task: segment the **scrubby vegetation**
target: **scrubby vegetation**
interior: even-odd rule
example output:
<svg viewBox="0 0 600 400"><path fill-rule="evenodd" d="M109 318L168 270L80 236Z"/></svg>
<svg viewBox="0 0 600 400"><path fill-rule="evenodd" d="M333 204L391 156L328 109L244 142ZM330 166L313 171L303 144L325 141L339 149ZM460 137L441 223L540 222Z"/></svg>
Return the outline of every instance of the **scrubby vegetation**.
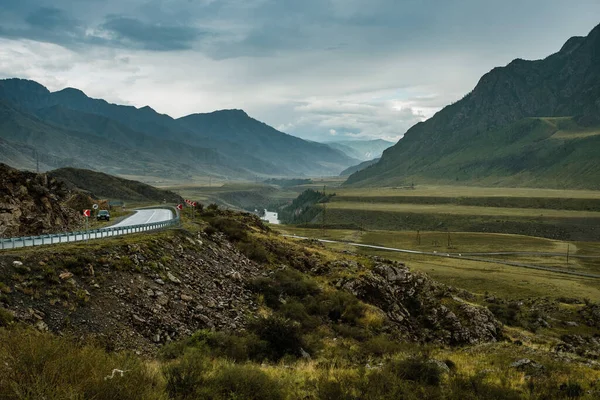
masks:
<svg viewBox="0 0 600 400"><path fill-rule="evenodd" d="M336 194L328 194L310 189L308 189L303 192L287 206L279 210L279 219L284 223L290 224L297 223L304 223L309 222L315 218L322 210L314 205L328 202Z"/></svg>
<svg viewBox="0 0 600 400"><path fill-rule="evenodd" d="M307 241L299 244L276 236L254 216L225 211L214 205L205 208L195 222L185 221L185 230L107 241L100 245L55 247L48 258L43 248L32 250L32 257L15 264L13 256L3 259L9 280L1 275L0 295L12 296L13 287L21 298L37 298L44 303L56 301L74 317L78 309L84 315L89 303L101 296L69 283L70 279L108 286L104 296L123 290L123 301L159 302L168 293L170 300L162 305L172 315L182 309L190 310L190 319L209 308L214 312L201 329L163 341L145 355L119 351L103 337L69 336L66 321L64 337L22 326L8 309L0 308L0 398L193 399L474 399L595 399L600 393L600 369L594 359L594 324L599 313L595 303L564 299L565 303L506 301L488 294L483 298L430 281L425 275L413 274L399 264L376 258L344 255ZM222 260L229 251L238 255L237 262L253 265L252 274L234 278L239 284L226 290L246 292L245 301L253 305L231 323L215 326L216 320L231 312L225 301L215 301L213 305L181 295L187 292L192 259L206 253ZM430 333L444 329L471 335L468 324L475 301L485 305L506 327L494 340L458 345L455 339ZM543 324L552 317L576 321L583 326L570 328L561 325L554 330ZM145 275L152 277L155 288L151 298L135 287ZM111 289L111 274L133 285ZM223 276L209 276L217 290L225 284ZM447 320L429 313L451 313L455 319ZM388 293L379 283L397 282ZM153 311L141 315L152 326ZM8 307L13 300L0 298L0 302ZM185 273L178 269L181 262L188 266ZM192 268L207 268L207 260ZM144 324L136 314L132 324ZM462 324L460 330L443 321ZM375 275L378 269L392 276ZM257 262L251 263L238 250ZM487 317L489 310L476 315ZM175 274L184 282L176 283ZM402 323L412 329L405 332Z"/></svg>

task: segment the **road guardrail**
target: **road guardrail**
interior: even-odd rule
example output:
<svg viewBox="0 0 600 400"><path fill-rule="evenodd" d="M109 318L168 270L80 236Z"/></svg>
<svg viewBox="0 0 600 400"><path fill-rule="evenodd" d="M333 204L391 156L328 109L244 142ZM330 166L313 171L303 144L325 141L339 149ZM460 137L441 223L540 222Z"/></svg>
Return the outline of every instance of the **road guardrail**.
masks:
<svg viewBox="0 0 600 400"><path fill-rule="evenodd" d="M121 236L129 234L159 230L181 225L180 224L180 217L178 212L171 207L152 207L155 208L167 208L174 212L175 217L170 220L144 224L114 227L110 227L80 231L51 234L47 234L36 236L29 236L0 239L0 250L14 249L19 248L58 244L59 243L67 243Z"/></svg>

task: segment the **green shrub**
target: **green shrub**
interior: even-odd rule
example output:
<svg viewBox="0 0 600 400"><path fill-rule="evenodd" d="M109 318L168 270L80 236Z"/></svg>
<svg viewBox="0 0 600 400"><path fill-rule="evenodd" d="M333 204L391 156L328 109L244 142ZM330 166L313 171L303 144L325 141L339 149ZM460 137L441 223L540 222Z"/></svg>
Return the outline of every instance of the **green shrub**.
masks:
<svg viewBox="0 0 600 400"><path fill-rule="evenodd" d="M204 376L210 368L209 362L201 352L195 349L191 349L176 361L166 365L163 369L163 373L166 381L166 391L170 398L179 400L190 399L196 399L198 394L205 382Z"/></svg>
<svg viewBox="0 0 600 400"><path fill-rule="evenodd" d="M300 348L305 346L301 336L300 327L298 323L289 320L276 315L265 318L261 318L255 321L251 324L250 329L257 334L259 338L268 344L266 349L268 358L275 361L280 359L286 355L298 356L300 353Z"/></svg>
<svg viewBox="0 0 600 400"><path fill-rule="evenodd" d="M486 374L477 374L473 376L469 376L458 374L452 377L449 382L449 390L447 396L447 400L519 400L524 397L516 390L510 388L498 386L486 381ZM549 399L555 397L546 397Z"/></svg>
<svg viewBox="0 0 600 400"><path fill-rule="evenodd" d="M214 235L217 231L217 229L210 225L208 225L208 226L204 228L204 233L205 233L209 236L210 236Z"/></svg>
<svg viewBox="0 0 600 400"><path fill-rule="evenodd" d="M443 371L435 362L433 362L424 355L421 355L416 357L412 357L402 360L393 360L387 363L383 368L385 372L388 372L404 380L411 381L426 385L435 386L440 385L442 379Z"/></svg>
<svg viewBox="0 0 600 400"><path fill-rule="evenodd" d="M139 358L127 354L115 353L109 354L97 347L76 345L75 341L23 328L6 329L0 331L0 394L5 400L18 399L95 399L102 400L143 398L144 399L161 399L163 390L158 376L154 375ZM119 372L112 373L116 369L124 371L122 377Z"/></svg>
<svg viewBox="0 0 600 400"><path fill-rule="evenodd" d="M363 352L369 355L380 356L389 354L393 354L401 349L401 345L394 341L383 335L379 335L370 339L363 344Z"/></svg>
<svg viewBox="0 0 600 400"><path fill-rule="evenodd" d="M253 280L250 284L250 289L255 292L263 295L266 303L269 307L277 309L281 304L280 297L293 297L301 300L308 296L314 295L320 292L318 285L311 279L300 272L290 268L275 272L271 277L260 277Z"/></svg>
<svg viewBox="0 0 600 400"><path fill-rule="evenodd" d="M258 263L267 263L269 260L269 255L265 247L259 242L255 240L251 240L246 242L239 242L237 245L238 249L247 257L252 260Z"/></svg>
<svg viewBox="0 0 600 400"><path fill-rule="evenodd" d="M9 325L13 322L14 318L13 314L11 313L7 310L1 307L0 308L0 327L5 327Z"/></svg>
<svg viewBox="0 0 600 400"><path fill-rule="evenodd" d="M247 228L244 224L239 221L235 220L231 218L221 217L216 217L210 221L210 225L219 231L223 232L227 237L230 241L234 242L247 241L248 237Z"/></svg>
<svg viewBox="0 0 600 400"><path fill-rule="evenodd" d="M316 297L315 302L310 305L313 311L327 317L334 322L342 321L348 323L356 325L363 316L366 308L356 297L349 293L337 290L333 291L325 292Z"/></svg>
<svg viewBox="0 0 600 400"><path fill-rule="evenodd" d="M583 396L585 392L581 385L577 382L566 382L568 383L563 383L560 387L560 389L565 395L568 399L575 399Z"/></svg>
<svg viewBox="0 0 600 400"><path fill-rule="evenodd" d="M197 399L232 400L230 399L259 400L282 400L285 398L284 389L279 381L270 377L257 367L250 365L241 365L231 364L217 367L212 375L206 381L206 385L199 391Z"/></svg>

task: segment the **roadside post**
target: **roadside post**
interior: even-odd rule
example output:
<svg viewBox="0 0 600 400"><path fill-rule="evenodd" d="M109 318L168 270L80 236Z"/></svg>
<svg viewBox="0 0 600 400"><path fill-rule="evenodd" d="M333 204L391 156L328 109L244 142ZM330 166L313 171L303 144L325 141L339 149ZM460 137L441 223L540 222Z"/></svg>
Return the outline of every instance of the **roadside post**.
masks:
<svg viewBox="0 0 600 400"><path fill-rule="evenodd" d="M83 215L85 216L86 226L84 236L86 242L88 242L89 236L89 218L91 215L91 210L89 209L85 209L87 210L83 210ZM87 233L87 236L85 236L85 233Z"/></svg>

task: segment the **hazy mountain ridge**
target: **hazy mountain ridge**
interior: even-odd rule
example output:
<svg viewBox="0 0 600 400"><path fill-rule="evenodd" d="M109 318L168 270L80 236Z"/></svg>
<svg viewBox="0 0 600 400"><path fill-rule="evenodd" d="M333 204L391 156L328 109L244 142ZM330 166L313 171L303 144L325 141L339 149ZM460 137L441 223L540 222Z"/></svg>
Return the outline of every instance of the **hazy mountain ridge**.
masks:
<svg viewBox="0 0 600 400"><path fill-rule="evenodd" d="M343 177L345 176L349 176L354 173L362 170L366 168L379 162L380 158L376 158L376 159L365 161L357 165L352 166L348 168L341 172L339 176Z"/></svg>
<svg viewBox="0 0 600 400"><path fill-rule="evenodd" d="M59 148L66 135L89 139L95 145L104 147L97 139L102 138L110 143L110 149L101 152L115 155L110 162L97 160L75 151L85 147L81 142L69 149L68 156L88 166L105 172L172 177L176 175L184 178L196 174L208 174L239 178L251 178L257 175L271 176L336 174L357 161L342 153L325 146L282 133L267 125L253 119L241 110L226 110L205 114L196 114L177 120L146 107L139 108L112 104L100 99L89 98L80 90L69 88L53 93L36 82L18 79L0 80L0 99L13 115L5 112L0 123L2 137L12 142L33 145L31 138L24 138L13 133L30 131L33 124L44 129L32 129L37 132L50 131L55 136L52 145ZM47 153L48 157L65 158L64 150L43 146L39 151ZM40 145L41 136L37 134L35 146ZM5 123L7 119L13 120L11 124Z"/></svg>
<svg viewBox="0 0 600 400"><path fill-rule="evenodd" d="M381 139L377 139L373 140L349 140L329 141L325 143L331 147L339 150L351 157L361 161L367 161L380 158L384 150L394 145L394 143Z"/></svg>
<svg viewBox="0 0 600 400"><path fill-rule="evenodd" d="M442 182L461 182L536 186L600 188L600 167L595 161L596 149L600 149L598 137L594 134L580 135L582 131L593 131L600 126L600 26L596 26L586 38L570 38L560 51L543 60L529 61L518 59L503 67L495 68L482 77L475 89L461 100L445 108L426 121L414 125L395 146L385 151L380 163L351 175L347 182L363 185L397 185L414 178L421 181ZM562 127L548 124L547 117L566 117ZM573 134L559 135L564 130Z"/></svg>

